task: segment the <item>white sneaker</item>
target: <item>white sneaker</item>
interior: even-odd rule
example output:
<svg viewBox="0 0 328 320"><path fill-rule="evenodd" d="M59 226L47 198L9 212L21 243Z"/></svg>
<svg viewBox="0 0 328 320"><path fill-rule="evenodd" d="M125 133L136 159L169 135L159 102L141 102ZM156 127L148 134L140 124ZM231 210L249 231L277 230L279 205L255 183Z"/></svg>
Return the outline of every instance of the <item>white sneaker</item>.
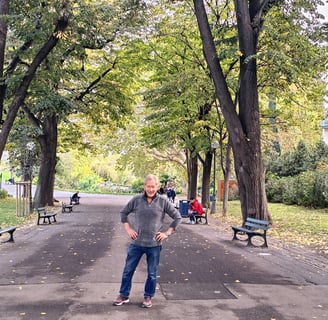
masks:
<svg viewBox="0 0 328 320"><path fill-rule="evenodd" d="M195 221L191 221L191 224L195 224Z"/></svg>
<svg viewBox="0 0 328 320"><path fill-rule="evenodd" d="M191 224L193 222L189 220L189 221L186 222L186 224Z"/></svg>

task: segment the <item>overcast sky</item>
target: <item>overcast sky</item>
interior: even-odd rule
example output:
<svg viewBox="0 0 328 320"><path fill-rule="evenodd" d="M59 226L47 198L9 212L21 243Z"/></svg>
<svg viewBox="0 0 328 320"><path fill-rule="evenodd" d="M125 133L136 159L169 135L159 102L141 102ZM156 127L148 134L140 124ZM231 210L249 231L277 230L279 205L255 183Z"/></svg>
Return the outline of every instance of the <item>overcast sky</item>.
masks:
<svg viewBox="0 0 328 320"><path fill-rule="evenodd" d="M324 16L325 14L325 20L328 21L328 1L325 1L325 5L324 6L320 6L319 8L319 12L323 14Z"/></svg>

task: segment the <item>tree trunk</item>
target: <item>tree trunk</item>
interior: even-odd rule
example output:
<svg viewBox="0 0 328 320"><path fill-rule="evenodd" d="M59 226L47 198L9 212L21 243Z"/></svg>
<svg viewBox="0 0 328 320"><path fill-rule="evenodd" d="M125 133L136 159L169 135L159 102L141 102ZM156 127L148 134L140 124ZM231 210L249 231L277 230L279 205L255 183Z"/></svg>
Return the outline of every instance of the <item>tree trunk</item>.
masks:
<svg viewBox="0 0 328 320"><path fill-rule="evenodd" d="M223 169L224 175L224 190L223 199L222 212L222 216L224 216L225 217L228 210L229 190L229 182L231 174L231 145L229 140L227 147L226 153L225 168Z"/></svg>
<svg viewBox="0 0 328 320"><path fill-rule="evenodd" d="M6 46L7 28L7 24L6 19L0 18L0 78L3 79L4 73L5 51ZM0 128L2 124L3 113L4 107L4 102L6 87L5 81L1 81L0 86ZM0 3L0 17L5 17L8 15L9 11L9 0L1 0Z"/></svg>
<svg viewBox="0 0 328 320"><path fill-rule="evenodd" d="M222 113L226 121L227 127L232 145L236 175L238 183L243 221L249 216L269 220L270 218L268 210L264 184L264 169L262 161L260 131L258 98L256 70L256 62L255 57L258 32L258 25L255 16L258 20L259 8L256 7L256 3L260 6L260 1L250 1L250 8L248 8L248 1L242 0L236 0L237 21L240 50L242 54L240 72L239 113L238 115L218 58L214 41L209 25L203 1L201 0L194 0L195 9L197 20L203 43L204 54L211 73Z"/></svg>
<svg viewBox="0 0 328 320"><path fill-rule="evenodd" d="M41 148L40 170L38 177L38 182L34 198L35 207L42 207L46 205L52 206L53 204L54 185L55 177L56 160L57 142L57 119L55 115L51 116L47 116L44 121L42 125L43 135L38 138Z"/></svg>
<svg viewBox="0 0 328 320"><path fill-rule="evenodd" d="M210 151L208 151L205 156L205 159L203 163L203 167L202 184L202 206L205 207L209 207L210 191L209 193L210 187L211 172L213 153Z"/></svg>
<svg viewBox="0 0 328 320"><path fill-rule="evenodd" d="M188 150L187 151L187 160L188 180L188 189L187 198L189 199L192 197L197 197L197 189L198 171L198 159L197 155L195 156L192 155L192 151Z"/></svg>

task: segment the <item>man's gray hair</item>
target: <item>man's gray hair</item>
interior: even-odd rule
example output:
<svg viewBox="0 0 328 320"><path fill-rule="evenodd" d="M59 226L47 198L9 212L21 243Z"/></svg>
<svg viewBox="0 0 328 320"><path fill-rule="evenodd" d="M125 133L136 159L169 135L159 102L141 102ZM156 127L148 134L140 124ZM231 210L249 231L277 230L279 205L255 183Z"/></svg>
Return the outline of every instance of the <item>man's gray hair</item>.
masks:
<svg viewBox="0 0 328 320"><path fill-rule="evenodd" d="M159 185L159 180L157 176L153 174L149 174L145 177L144 184L145 184L150 180L154 180L156 183L156 185Z"/></svg>

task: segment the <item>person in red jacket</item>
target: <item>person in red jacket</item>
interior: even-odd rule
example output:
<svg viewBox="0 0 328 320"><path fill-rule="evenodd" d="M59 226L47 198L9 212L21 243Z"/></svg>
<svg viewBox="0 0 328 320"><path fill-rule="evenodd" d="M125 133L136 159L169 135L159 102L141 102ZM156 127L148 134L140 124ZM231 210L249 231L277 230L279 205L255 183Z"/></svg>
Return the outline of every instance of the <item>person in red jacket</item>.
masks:
<svg viewBox="0 0 328 320"><path fill-rule="evenodd" d="M201 204L196 198L192 197L190 200L189 207L189 218L191 220L187 223L194 224L195 224L195 215L202 215L204 211L202 206Z"/></svg>

